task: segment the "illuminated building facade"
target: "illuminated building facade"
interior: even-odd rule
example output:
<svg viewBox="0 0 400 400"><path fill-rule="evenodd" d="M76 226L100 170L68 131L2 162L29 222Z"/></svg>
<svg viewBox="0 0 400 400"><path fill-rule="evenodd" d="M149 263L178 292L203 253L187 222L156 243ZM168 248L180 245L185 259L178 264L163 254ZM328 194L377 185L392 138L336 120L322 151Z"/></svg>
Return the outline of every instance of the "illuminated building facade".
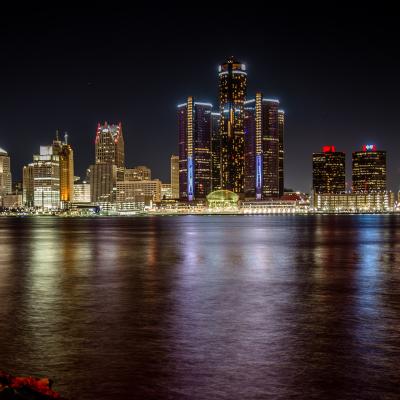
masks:
<svg viewBox="0 0 400 400"><path fill-rule="evenodd" d="M95 151L96 163L101 163L114 164L118 168L124 168L125 164L125 156L124 141L121 122L117 125L113 124L110 125L106 122L102 125L98 123L95 142Z"/></svg>
<svg viewBox="0 0 400 400"><path fill-rule="evenodd" d="M144 180L151 180L151 169L145 166L139 166L131 168L126 168L124 171L124 179L125 181Z"/></svg>
<svg viewBox="0 0 400 400"><path fill-rule="evenodd" d="M353 192L359 193L368 192L366 193L386 191L386 151L378 151L375 145L364 145L361 151L353 152L352 159L352 176Z"/></svg>
<svg viewBox="0 0 400 400"><path fill-rule="evenodd" d="M214 191L207 196L207 204L210 209L228 210L238 209L239 195L231 191L222 189Z"/></svg>
<svg viewBox="0 0 400 400"><path fill-rule="evenodd" d="M60 171L60 199L62 207L68 207L68 204L74 201L74 160L73 151L72 147L68 143L68 134L65 133L64 142L60 141L57 133L57 137L55 141L53 141L53 153L59 155Z"/></svg>
<svg viewBox="0 0 400 400"><path fill-rule="evenodd" d="M244 155L245 150L244 127L244 103L246 99L247 87L247 79L246 66L232 57L219 66L219 95L220 117L220 138L221 142L220 157L221 189L229 190L239 194L244 194L244 170L245 166Z"/></svg>
<svg viewBox="0 0 400 400"><path fill-rule="evenodd" d="M99 163L91 166L90 183L91 201L96 203L103 202L115 202L115 188L117 180L117 169L116 165L107 163Z"/></svg>
<svg viewBox="0 0 400 400"><path fill-rule="evenodd" d="M179 183L180 199L191 201L197 199L205 198L211 190L211 115L212 105L209 103L195 102L193 97L189 97L187 102L178 106L179 151Z"/></svg>
<svg viewBox="0 0 400 400"><path fill-rule="evenodd" d="M278 199L261 200L251 200L242 202L241 207L243 214L295 214L303 214L309 212L309 202L299 198L288 199L283 197Z"/></svg>
<svg viewBox="0 0 400 400"><path fill-rule="evenodd" d="M10 158L7 152L4 150L0 148L0 198L7 194L8 194L12 192L12 180L11 169Z"/></svg>
<svg viewBox="0 0 400 400"><path fill-rule="evenodd" d="M124 180L125 156L124 140L121 122L117 125L105 122L102 126L99 122L97 128L95 142L95 164L90 166L90 176L91 194L92 202L115 202L116 180Z"/></svg>
<svg viewBox="0 0 400 400"><path fill-rule="evenodd" d="M33 175L34 169L34 165L35 164L31 163L23 167L23 204L28 207L32 207L34 204L34 173Z"/></svg>
<svg viewBox="0 0 400 400"><path fill-rule="evenodd" d="M43 210L60 209L60 157L55 150L54 145L50 146L40 146L40 153L33 156L33 177L34 199L34 206Z"/></svg>
<svg viewBox="0 0 400 400"><path fill-rule="evenodd" d="M284 134L285 118L285 114L284 110L278 110L278 122L279 144L279 195L280 197L284 195L284 153L285 155L284 148Z"/></svg>
<svg viewBox="0 0 400 400"><path fill-rule="evenodd" d="M220 113L212 112L211 115L211 156L212 184L212 191L221 189L221 170L220 166L221 160L221 150L220 127L220 123L221 117Z"/></svg>
<svg viewBox="0 0 400 400"><path fill-rule="evenodd" d="M392 211L394 207L394 192L380 191L379 192L347 193L338 194L330 193L314 193L313 198L313 207L315 211L339 213L342 212L381 212Z"/></svg>
<svg viewBox="0 0 400 400"><path fill-rule="evenodd" d="M280 143L279 100L264 99L262 93L257 93L255 99L251 100L245 102L245 117L244 121L245 133L245 172L244 185L246 198L253 198L258 200L279 197L280 193L280 171L281 153L283 158L283 143L281 152ZM282 186L283 184L283 159L282 160Z"/></svg>
<svg viewBox="0 0 400 400"><path fill-rule="evenodd" d="M74 183L74 202L77 203L90 203L91 201L91 196L90 185L91 184L86 181L79 181Z"/></svg>
<svg viewBox="0 0 400 400"><path fill-rule="evenodd" d="M117 181L116 186L116 199L117 203L135 203L138 198L143 198L143 196L150 198L154 202L161 202L162 185L161 181L157 179L154 180L134 181Z"/></svg>
<svg viewBox="0 0 400 400"><path fill-rule="evenodd" d="M334 146L324 146L321 153L313 153L313 189L314 193L331 193L335 194L344 193L346 188L345 183L345 152L337 152Z"/></svg>
<svg viewBox="0 0 400 400"><path fill-rule="evenodd" d="M172 155L170 161L170 171L171 189L171 193L172 199L179 199L179 156L175 155Z"/></svg>
<svg viewBox="0 0 400 400"><path fill-rule="evenodd" d="M7 194L0 198L0 205L5 208L11 209L20 208L23 206L23 198L22 194L14 193L10 194Z"/></svg>
<svg viewBox="0 0 400 400"><path fill-rule="evenodd" d="M161 199L163 200L172 199L172 189L171 184L163 183L162 183L161 192Z"/></svg>

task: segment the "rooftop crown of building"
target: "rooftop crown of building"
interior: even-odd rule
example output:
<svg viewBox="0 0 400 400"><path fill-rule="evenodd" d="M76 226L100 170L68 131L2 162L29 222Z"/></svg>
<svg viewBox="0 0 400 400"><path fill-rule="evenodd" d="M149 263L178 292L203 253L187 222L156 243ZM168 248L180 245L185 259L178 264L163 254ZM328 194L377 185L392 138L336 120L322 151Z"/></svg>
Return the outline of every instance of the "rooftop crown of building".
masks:
<svg viewBox="0 0 400 400"><path fill-rule="evenodd" d="M96 143L98 143L100 135L103 134L111 134L116 143L117 143L122 136L122 123L120 122L117 124L109 124L106 120L103 125L99 122L97 127L96 136Z"/></svg>
<svg viewBox="0 0 400 400"><path fill-rule="evenodd" d="M331 145L326 145L322 147L322 151L325 153L336 152L336 150L335 146Z"/></svg>
<svg viewBox="0 0 400 400"><path fill-rule="evenodd" d="M246 66L233 56L230 56L227 60L219 65L218 71L221 73L226 73L230 68L235 71L238 71L238 73L246 74Z"/></svg>
<svg viewBox="0 0 400 400"><path fill-rule="evenodd" d="M237 60L234 56L230 56L227 60L226 62L232 64L238 64L241 62Z"/></svg>

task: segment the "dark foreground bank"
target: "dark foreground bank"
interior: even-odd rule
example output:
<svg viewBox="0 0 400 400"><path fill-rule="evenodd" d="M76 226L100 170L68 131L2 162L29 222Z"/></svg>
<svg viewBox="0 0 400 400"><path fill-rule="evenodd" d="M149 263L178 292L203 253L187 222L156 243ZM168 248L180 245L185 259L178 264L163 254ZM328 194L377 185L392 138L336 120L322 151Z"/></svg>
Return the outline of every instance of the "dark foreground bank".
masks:
<svg viewBox="0 0 400 400"><path fill-rule="evenodd" d="M56 392L51 389L52 383L51 379L45 378L23 377L15 377L5 372L0 370L0 399L3 400L7 399L32 400L40 400L61 399L61 396Z"/></svg>

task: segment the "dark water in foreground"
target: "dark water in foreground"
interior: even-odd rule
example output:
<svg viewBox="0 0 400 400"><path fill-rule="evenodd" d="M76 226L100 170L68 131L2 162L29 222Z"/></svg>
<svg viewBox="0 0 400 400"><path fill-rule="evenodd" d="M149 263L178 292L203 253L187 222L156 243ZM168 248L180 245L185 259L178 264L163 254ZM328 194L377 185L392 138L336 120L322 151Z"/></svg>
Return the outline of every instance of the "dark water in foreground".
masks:
<svg viewBox="0 0 400 400"><path fill-rule="evenodd" d="M49 375L56 381L56 388L70 399L376 399L400 399L400 216L184 216L180 217L71 219L53 218L0 219L0 367L21 374Z"/></svg>

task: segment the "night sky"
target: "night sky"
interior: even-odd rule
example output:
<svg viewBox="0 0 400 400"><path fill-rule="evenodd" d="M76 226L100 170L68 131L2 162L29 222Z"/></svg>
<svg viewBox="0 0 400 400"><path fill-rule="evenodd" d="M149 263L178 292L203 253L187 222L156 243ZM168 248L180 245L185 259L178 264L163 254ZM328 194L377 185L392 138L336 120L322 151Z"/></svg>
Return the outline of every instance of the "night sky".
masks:
<svg viewBox="0 0 400 400"><path fill-rule="evenodd" d="M286 143L285 186L309 192L311 184L311 155L325 144L334 144L338 150L347 152L348 183L350 183L351 152L360 149L363 143L374 143L381 149L388 151L389 188L398 191L400 179L400 135L399 100L400 86L399 29L398 16L342 17L305 17L261 11L254 9L228 13L214 5L201 7L202 3L192 3L192 9L170 6L160 9L152 1L150 9L137 9L131 15L128 11L106 8L76 13L60 8L58 13L34 9L8 15L3 13L0 28L1 39L0 146L11 153L14 178L21 179L21 167L32 160L40 145L50 144L57 130L67 131L75 152L75 174L83 176L88 165L94 161L94 137L98 121L122 122L125 139L127 166L146 164L152 169L154 176L169 182L169 156L177 151L177 130L176 105L192 94L198 101L209 101L217 105L217 65L231 54L248 65L248 99L259 89L268 97L280 99L282 108L286 111Z"/></svg>

